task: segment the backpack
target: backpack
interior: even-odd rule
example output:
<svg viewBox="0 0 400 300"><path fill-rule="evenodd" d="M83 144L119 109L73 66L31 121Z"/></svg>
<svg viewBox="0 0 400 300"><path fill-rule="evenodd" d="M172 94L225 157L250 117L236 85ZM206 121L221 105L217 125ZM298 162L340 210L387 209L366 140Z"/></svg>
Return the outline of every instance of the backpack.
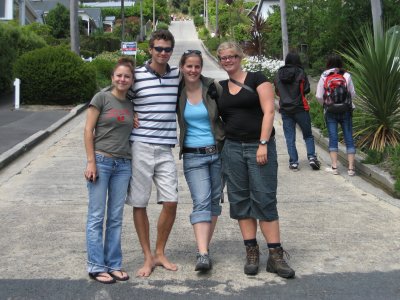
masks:
<svg viewBox="0 0 400 300"><path fill-rule="evenodd" d="M324 106L327 112L336 113L343 113L347 111L351 110L352 106L351 96L348 90L347 86L347 82L343 75L346 73L342 70L330 72L325 80L324 85L324 97L323 95L324 102Z"/></svg>

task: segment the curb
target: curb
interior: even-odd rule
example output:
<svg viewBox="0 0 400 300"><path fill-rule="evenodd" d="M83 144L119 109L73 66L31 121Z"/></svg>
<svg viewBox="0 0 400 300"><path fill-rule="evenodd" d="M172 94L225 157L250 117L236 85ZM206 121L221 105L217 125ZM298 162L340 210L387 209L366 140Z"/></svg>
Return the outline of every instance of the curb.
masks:
<svg viewBox="0 0 400 300"><path fill-rule="evenodd" d="M32 135L26 139L0 155L0 170L5 167L10 163L45 139L61 127L79 114L86 109L88 103L78 105L71 110L68 114L56 122L51 125L45 130L41 130Z"/></svg>
<svg viewBox="0 0 400 300"><path fill-rule="evenodd" d="M362 162L364 158L361 155L357 154L355 156L355 168L360 176L364 179L381 188L392 196L398 198L400 198L398 194L395 190L395 181L388 172L382 170L374 165L366 164ZM328 138L324 137L319 129L312 127L312 130L315 142L320 146L326 151L329 152L328 149L329 142ZM346 150L345 146L341 143L339 143L338 159L342 164L347 165L348 163Z"/></svg>

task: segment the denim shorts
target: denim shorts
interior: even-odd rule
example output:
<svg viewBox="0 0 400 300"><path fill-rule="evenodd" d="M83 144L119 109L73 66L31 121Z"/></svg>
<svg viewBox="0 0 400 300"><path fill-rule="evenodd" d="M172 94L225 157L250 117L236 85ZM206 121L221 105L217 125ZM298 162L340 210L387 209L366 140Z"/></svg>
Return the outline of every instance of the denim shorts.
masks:
<svg viewBox="0 0 400 300"><path fill-rule="evenodd" d="M273 221L279 219L277 208L277 177L278 165L275 138L271 138L267 146L268 147L267 164L263 165L258 165L256 159L256 152L259 146L258 142L254 143L245 143L226 139L222 154L222 162L224 175L227 180L227 189L230 206L230 214L231 218L240 220L250 218L266 221Z"/></svg>

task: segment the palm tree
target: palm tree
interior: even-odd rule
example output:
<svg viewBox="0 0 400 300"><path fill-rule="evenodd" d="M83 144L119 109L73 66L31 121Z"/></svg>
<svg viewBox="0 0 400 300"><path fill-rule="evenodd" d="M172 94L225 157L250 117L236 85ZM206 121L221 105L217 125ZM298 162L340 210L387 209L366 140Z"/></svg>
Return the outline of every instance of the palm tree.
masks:
<svg viewBox="0 0 400 300"><path fill-rule="evenodd" d="M386 146L397 146L400 142L400 34L394 34L389 30L375 38L372 29L365 27L362 41L355 41L342 55L351 65L352 76L357 90L357 97L354 101L357 107L355 115L353 119L354 123L355 136L358 140L358 144L362 147L382 152Z"/></svg>

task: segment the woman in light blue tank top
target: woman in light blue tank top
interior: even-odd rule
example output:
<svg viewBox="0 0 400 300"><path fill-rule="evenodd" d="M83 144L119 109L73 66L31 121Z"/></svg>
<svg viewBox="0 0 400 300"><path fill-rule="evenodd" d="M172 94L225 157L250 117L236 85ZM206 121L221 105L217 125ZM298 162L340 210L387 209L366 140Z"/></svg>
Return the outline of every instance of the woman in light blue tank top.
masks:
<svg viewBox="0 0 400 300"><path fill-rule="evenodd" d="M209 252L209 246L218 217L221 213L220 201L222 189L220 152L222 148L224 136L223 124L217 110L217 104L218 90L221 90L220 85L212 79L201 75L203 61L200 50L186 50L180 59L180 70L183 75L178 102L177 112L180 129L180 158L183 158L184 175L190 190L193 203L193 210L190 216L190 221L193 226L198 249L195 271L207 271L211 269L212 265Z"/></svg>

